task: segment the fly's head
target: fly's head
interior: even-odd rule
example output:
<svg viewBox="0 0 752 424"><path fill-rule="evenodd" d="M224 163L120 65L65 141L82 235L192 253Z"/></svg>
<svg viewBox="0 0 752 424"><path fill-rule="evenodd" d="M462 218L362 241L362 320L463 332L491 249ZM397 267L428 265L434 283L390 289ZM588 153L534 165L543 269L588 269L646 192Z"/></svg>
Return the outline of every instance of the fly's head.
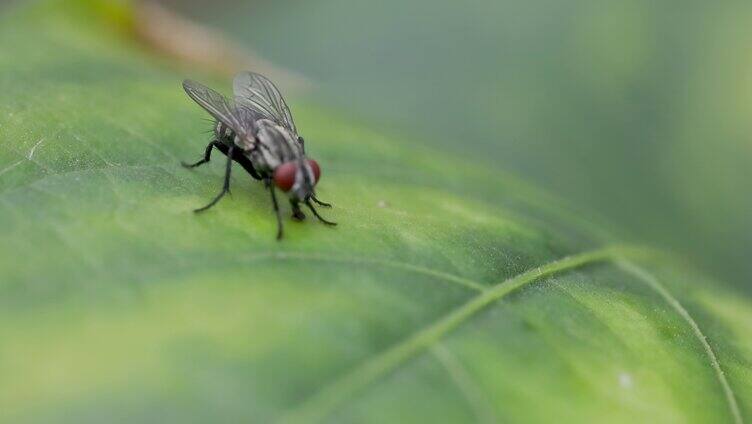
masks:
<svg viewBox="0 0 752 424"><path fill-rule="evenodd" d="M283 163L274 170L273 178L275 185L283 191L287 193L291 200L295 202L306 202L313 196L315 186L320 178L321 172L318 163L314 160L306 158L302 158L297 160Z"/></svg>

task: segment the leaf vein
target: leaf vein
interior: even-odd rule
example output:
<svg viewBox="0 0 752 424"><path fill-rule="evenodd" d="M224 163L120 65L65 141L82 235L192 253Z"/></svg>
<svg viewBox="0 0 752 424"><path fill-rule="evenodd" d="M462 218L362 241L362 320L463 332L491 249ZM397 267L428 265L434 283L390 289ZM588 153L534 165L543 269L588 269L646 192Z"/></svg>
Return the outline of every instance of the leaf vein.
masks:
<svg viewBox="0 0 752 424"><path fill-rule="evenodd" d="M293 259L317 261L335 262L357 264L369 264L390 267L435 277L440 279L445 280L475 291L481 292L487 289L487 286L472 280L449 273L432 269L427 267L397 261L389 259L376 259L352 257L342 257L313 254L294 252L281 252L275 253L254 255L251 259L258 259L268 257L276 259Z"/></svg>
<svg viewBox="0 0 752 424"><path fill-rule="evenodd" d="M699 326L689 313L673 295L661 284L657 278L644 269L621 257L616 263L621 269L630 274L643 281L661 296L664 300L690 327L695 336L701 344L706 354L723 390L724 396L735 424L743 424L743 419L739 407L737 403L735 394L727 380L714 351Z"/></svg>
<svg viewBox="0 0 752 424"><path fill-rule="evenodd" d="M282 416L281 422L319 422L354 393L364 388L371 382L393 370L418 354L429 348L461 324L489 305L499 300L519 288L549 276L586 265L612 259L617 248L605 248L585 252L553 261L522 273L490 287L430 325L390 348L373 356L324 387L295 408Z"/></svg>
<svg viewBox="0 0 752 424"><path fill-rule="evenodd" d="M482 392L481 388L473 381L472 377L458 359L453 355L449 349L439 342L430 348L430 351L446 371L450 379L456 386L467 402L479 423L495 423L500 421L495 416L492 406Z"/></svg>

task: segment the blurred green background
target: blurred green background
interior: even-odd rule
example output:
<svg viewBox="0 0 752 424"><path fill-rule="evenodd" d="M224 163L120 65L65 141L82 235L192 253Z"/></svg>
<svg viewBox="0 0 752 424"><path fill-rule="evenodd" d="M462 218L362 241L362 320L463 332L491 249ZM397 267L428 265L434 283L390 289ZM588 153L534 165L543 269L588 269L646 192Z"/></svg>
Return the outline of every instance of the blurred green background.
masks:
<svg viewBox="0 0 752 424"><path fill-rule="evenodd" d="M170 0L165 3L198 21L212 25L268 59L311 78L318 85L309 95L369 122L381 122L385 132L409 134L438 149L455 152L458 161L484 162L516 173L584 209L599 213L623 232L622 237L678 250L720 277L746 288L752 273L752 197L750 193L752 136L752 2L739 0L719 2L698 1L598 0L473 0L464 2L417 0L218 1L208 2Z"/></svg>

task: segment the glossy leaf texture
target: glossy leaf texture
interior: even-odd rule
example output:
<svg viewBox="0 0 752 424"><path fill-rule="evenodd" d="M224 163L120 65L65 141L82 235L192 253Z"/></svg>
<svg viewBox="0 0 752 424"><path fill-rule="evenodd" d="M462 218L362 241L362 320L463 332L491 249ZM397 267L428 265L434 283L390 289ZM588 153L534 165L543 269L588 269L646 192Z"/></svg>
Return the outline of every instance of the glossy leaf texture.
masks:
<svg viewBox="0 0 752 424"><path fill-rule="evenodd" d="M329 110L292 96L292 109L310 155L322 165L319 196L336 207L321 212L341 224L334 230L310 219L295 224L285 208L286 239L275 242L275 222L267 192L238 167L233 176L232 195L201 216L191 213L220 190L224 158L217 152L209 165L193 170L182 169L178 161L198 159L208 141L206 115L183 94L179 82L185 77L206 78L154 55L128 36L129 7L97 1L52 1L17 6L0 19L0 387L0 418L8 422L611 422L743 422L752 418L752 301L699 275L688 265L649 250L622 246L579 213L506 174L421 147L376 125L354 123ZM215 77L212 86L229 88L229 82Z"/></svg>

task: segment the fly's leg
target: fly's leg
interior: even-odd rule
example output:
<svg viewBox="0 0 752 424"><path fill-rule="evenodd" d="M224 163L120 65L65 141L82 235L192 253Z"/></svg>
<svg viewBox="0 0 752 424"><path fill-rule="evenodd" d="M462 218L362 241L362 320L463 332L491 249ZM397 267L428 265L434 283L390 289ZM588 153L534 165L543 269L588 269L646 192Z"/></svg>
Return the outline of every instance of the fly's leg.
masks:
<svg viewBox="0 0 752 424"><path fill-rule="evenodd" d="M337 223L329 221L325 219L321 216L319 214L310 202L308 199L305 203L307 206L316 217L317 218L323 223L327 225L333 226L337 225Z"/></svg>
<svg viewBox="0 0 752 424"><path fill-rule="evenodd" d="M185 162L181 162L181 165L187 168L193 168L209 162L211 157L211 153L214 148L218 148L222 144L215 140L208 144L205 150L204 158L194 163L190 164Z"/></svg>
<svg viewBox="0 0 752 424"><path fill-rule="evenodd" d="M306 218L305 214L301 210L298 202L291 199L290 202L292 210L292 218L298 221L302 221Z"/></svg>
<svg viewBox="0 0 752 424"><path fill-rule="evenodd" d="M231 145L228 150L227 155L226 171L225 173L224 182L222 190L210 203L203 207L194 210L194 212L202 212L210 208L216 204L224 195L230 192L230 182L232 163L232 156L234 145Z"/></svg>
<svg viewBox="0 0 752 424"><path fill-rule="evenodd" d="M332 207L332 205L328 203L321 201L314 195L312 195L311 198L317 205L328 208Z"/></svg>
<svg viewBox="0 0 752 424"><path fill-rule="evenodd" d="M270 179L266 177L265 181L265 185L269 190L271 194L271 197L273 205L277 220L278 227L277 234L277 240L281 239L283 235L283 227L282 220L275 192L275 188Z"/></svg>

